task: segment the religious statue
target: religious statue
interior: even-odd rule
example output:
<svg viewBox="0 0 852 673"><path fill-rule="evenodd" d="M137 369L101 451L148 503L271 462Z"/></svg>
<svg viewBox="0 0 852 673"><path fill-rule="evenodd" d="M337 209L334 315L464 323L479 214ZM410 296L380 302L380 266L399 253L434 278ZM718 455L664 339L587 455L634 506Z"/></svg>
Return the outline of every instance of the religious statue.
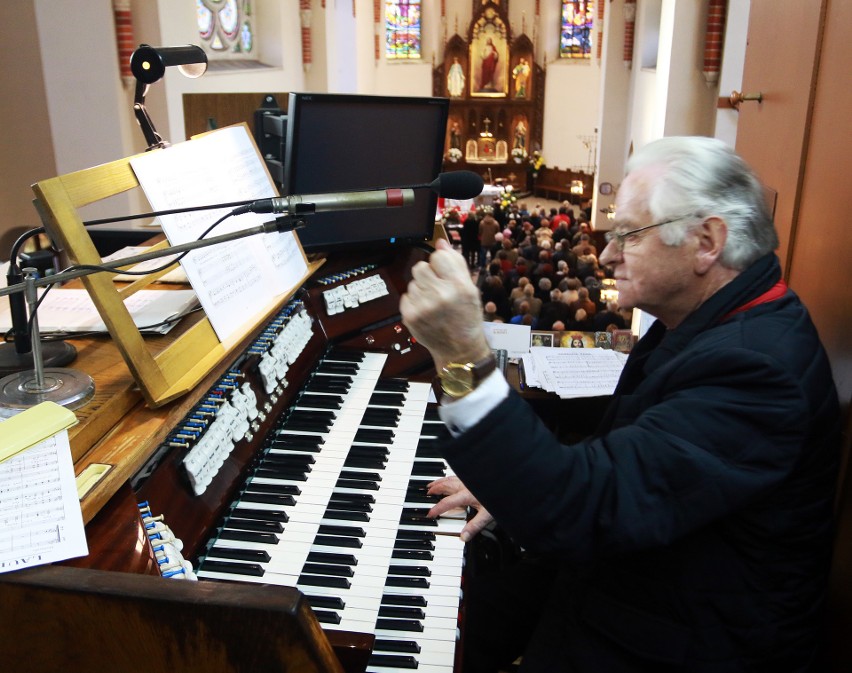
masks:
<svg viewBox="0 0 852 673"><path fill-rule="evenodd" d="M527 84L530 74L531 67L525 58L521 58L519 62L513 70L513 78L515 82L515 98L526 98Z"/></svg>
<svg viewBox="0 0 852 673"><path fill-rule="evenodd" d="M448 92L451 97L459 97L463 95L465 83L465 77L462 66L459 62L458 57L454 57L447 76L447 84Z"/></svg>
<svg viewBox="0 0 852 673"><path fill-rule="evenodd" d="M458 122L454 122L451 127L450 132L450 148L461 149L460 129Z"/></svg>
<svg viewBox="0 0 852 673"><path fill-rule="evenodd" d="M499 54L493 42L492 38L489 37L483 50L482 55L482 60L480 72L480 89L483 90L488 88L492 88L493 79L496 71Z"/></svg>
<svg viewBox="0 0 852 673"><path fill-rule="evenodd" d="M515 128L513 143L513 149L525 150L527 129L523 121L519 121Z"/></svg>

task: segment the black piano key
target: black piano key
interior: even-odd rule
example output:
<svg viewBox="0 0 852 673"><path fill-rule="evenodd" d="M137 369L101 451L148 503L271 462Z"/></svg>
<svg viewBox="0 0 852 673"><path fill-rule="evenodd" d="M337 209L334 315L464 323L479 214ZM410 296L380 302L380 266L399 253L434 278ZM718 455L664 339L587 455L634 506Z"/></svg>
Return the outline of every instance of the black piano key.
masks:
<svg viewBox="0 0 852 673"><path fill-rule="evenodd" d="M337 491L332 493L331 499L343 502L359 502L373 504L377 501L374 495L367 493L344 493Z"/></svg>
<svg viewBox="0 0 852 673"><path fill-rule="evenodd" d="M331 411L325 410L305 409L296 407L293 410L290 415L289 419L298 418L328 421L334 421L336 417L335 413Z"/></svg>
<svg viewBox="0 0 852 673"><path fill-rule="evenodd" d="M350 511L371 512L373 509L371 503L364 501L355 501L347 499L339 499L333 496L329 500L328 508L330 509Z"/></svg>
<svg viewBox="0 0 852 673"><path fill-rule="evenodd" d="M361 425L376 425L386 427L395 427L399 422L401 415L399 411L395 409L379 408L367 408L362 417Z"/></svg>
<svg viewBox="0 0 852 673"><path fill-rule="evenodd" d="M408 381L404 379L397 379L383 378L376 382L374 389L375 391L384 392L406 392L409 390L410 386Z"/></svg>
<svg viewBox="0 0 852 673"><path fill-rule="evenodd" d="M271 558L267 551L263 550L244 549L217 547L212 547L206 551L206 558L220 558L245 561L256 563L265 563L269 562Z"/></svg>
<svg viewBox="0 0 852 673"><path fill-rule="evenodd" d="M305 390L311 392L317 392L337 394L346 394L351 387L351 377L318 376L313 378L306 386Z"/></svg>
<svg viewBox="0 0 852 673"><path fill-rule="evenodd" d="M227 520L223 527L227 529L236 530L242 530L273 533L281 533L285 530L281 522L275 521L266 521L250 519L243 519L233 516Z"/></svg>
<svg viewBox="0 0 852 673"><path fill-rule="evenodd" d="M424 566L389 565L388 575L423 577L427 577L431 576L431 572L429 568Z"/></svg>
<svg viewBox="0 0 852 673"><path fill-rule="evenodd" d="M365 358L365 354L363 351L347 350L340 348L332 348L326 356L326 359L351 362L362 362Z"/></svg>
<svg viewBox="0 0 852 673"><path fill-rule="evenodd" d="M290 506L295 505L295 500L292 495L287 495L271 493L256 493L248 492L240 495L240 502L256 502L281 506Z"/></svg>
<svg viewBox="0 0 852 673"><path fill-rule="evenodd" d="M377 470L381 469L386 465L387 459L382 457L361 457L349 455L344 462L344 467Z"/></svg>
<svg viewBox="0 0 852 673"><path fill-rule="evenodd" d="M289 520L287 512L280 510L266 510L243 508L239 508L238 513L234 511L238 508L233 508L231 513L247 519L256 519L266 521L279 521L286 524Z"/></svg>
<svg viewBox="0 0 852 673"><path fill-rule="evenodd" d="M437 527L438 523L437 519L427 518L429 517L407 516L402 516L400 519L400 523L406 525L425 527Z"/></svg>
<svg viewBox="0 0 852 673"><path fill-rule="evenodd" d="M424 630L421 622L417 620L407 619L392 619L378 618L376 622L376 629L379 630L405 631L410 632L421 632Z"/></svg>
<svg viewBox="0 0 852 673"><path fill-rule="evenodd" d="M426 517L431 508L426 508L404 507L402 511L401 516L408 517Z"/></svg>
<svg viewBox="0 0 852 673"><path fill-rule="evenodd" d="M306 593L305 598L308 601L312 608L322 608L334 610L341 610L345 608L345 603L341 598L332 596L325 596L307 595Z"/></svg>
<svg viewBox="0 0 852 673"><path fill-rule="evenodd" d="M422 494L408 494L405 498L406 502L421 504L433 505L440 501L441 498L439 496L435 496Z"/></svg>
<svg viewBox="0 0 852 673"><path fill-rule="evenodd" d="M292 431L298 431L324 433L328 432L334 422L310 419L289 419L284 425L282 429Z"/></svg>
<svg viewBox="0 0 852 673"><path fill-rule="evenodd" d="M305 563L302 569L302 574L308 574L332 576L345 577L350 577L354 576L354 572L349 565L317 563Z"/></svg>
<svg viewBox="0 0 852 673"><path fill-rule="evenodd" d="M433 542L428 540L416 540L398 539L395 543L395 549L434 551L435 547Z"/></svg>
<svg viewBox="0 0 852 673"><path fill-rule="evenodd" d="M419 620L425 619L425 613L421 608L417 607L389 606L381 606L378 613L379 617L412 619Z"/></svg>
<svg viewBox="0 0 852 673"><path fill-rule="evenodd" d="M260 466L289 465L300 465L305 466L315 464L316 460L314 456L309 453L298 453L294 454L288 453L268 452L261 461Z"/></svg>
<svg viewBox="0 0 852 673"><path fill-rule="evenodd" d="M353 440L357 442L366 442L376 444L393 444L394 434L392 431L359 427Z"/></svg>
<svg viewBox="0 0 852 673"><path fill-rule="evenodd" d="M219 539L224 539L249 542L253 542L270 545L279 543L279 539L277 535L269 533L233 530L224 530L219 533Z"/></svg>
<svg viewBox="0 0 852 673"><path fill-rule="evenodd" d="M381 602L382 605L393 605L416 606L423 607L427 606L427 602L424 596L420 595L385 594L383 594Z"/></svg>
<svg viewBox="0 0 852 673"><path fill-rule="evenodd" d="M352 537L321 535L317 535L314 540L313 544L317 546L355 548L362 548L363 544L359 539Z"/></svg>
<svg viewBox="0 0 852 673"><path fill-rule="evenodd" d="M259 564L253 563L235 563L210 559L205 559L201 565L201 569L210 572L216 572L248 576L255 576L259 577L264 575L264 570Z"/></svg>
<svg viewBox="0 0 852 673"><path fill-rule="evenodd" d="M428 404L426 410L424 417L424 423L430 423L434 422L443 425L438 412L438 404Z"/></svg>
<svg viewBox="0 0 852 673"><path fill-rule="evenodd" d="M304 471L300 471L287 468L283 466L277 466L271 465L258 467L253 476L274 479L284 479L294 481L307 481L307 473Z"/></svg>
<svg viewBox="0 0 852 673"><path fill-rule="evenodd" d="M318 622L328 624L338 624L342 621L340 615L336 612L330 610L316 609L312 609L313 612Z"/></svg>
<svg viewBox="0 0 852 673"><path fill-rule="evenodd" d="M343 577L333 577L317 575L301 574L298 580L298 584L309 586L321 586L325 587L347 589L351 587L351 582L347 579Z"/></svg>
<svg viewBox="0 0 852 673"><path fill-rule="evenodd" d="M437 441L423 442L421 441L416 450L415 455L416 458L425 458L442 459L438 442Z"/></svg>
<svg viewBox="0 0 852 673"><path fill-rule="evenodd" d="M386 582L386 586L399 587L405 587L428 588L430 587L430 583L426 578L418 577L388 576Z"/></svg>
<svg viewBox="0 0 852 673"><path fill-rule="evenodd" d="M403 655L391 655L372 653L368 661L368 667L373 666L385 668L410 669L418 669L418 663L415 657Z"/></svg>
<svg viewBox="0 0 852 673"><path fill-rule="evenodd" d="M324 438L317 436L299 435L281 431L274 436L273 443L280 445L313 446L319 447L325 443Z"/></svg>
<svg viewBox="0 0 852 673"><path fill-rule="evenodd" d="M330 508L325 510L324 519L351 521L369 522L370 520L369 514L365 512L355 512L343 510L331 509Z"/></svg>
<svg viewBox="0 0 852 673"><path fill-rule="evenodd" d="M311 394L307 393L300 396L297 401L298 405L328 409L338 409L342 406L343 398L336 395L329 395Z"/></svg>
<svg viewBox="0 0 852 673"><path fill-rule="evenodd" d="M363 481L368 481L379 482L383 479L380 473L371 471L358 471L350 469L351 470L340 470L339 479L351 479Z"/></svg>
<svg viewBox="0 0 852 673"><path fill-rule="evenodd" d="M274 484L260 483L255 481L251 481L245 487L245 491L273 493L296 496L301 495L301 490L297 485L291 484Z"/></svg>
<svg viewBox="0 0 852 673"><path fill-rule="evenodd" d="M346 488L356 490L366 490L379 491L379 485L376 481L341 478L336 482L335 487L338 488Z"/></svg>
<svg viewBox="0 0 852 673"><path fill-rule="evenodd" d="M397 541L404 540L424 540L435 541L436 537L435 532L431 531L409 530L397 530Z"/></svg>
<svg viewBox="0 0 852 673"><path fill-rule="evenodd" d="M343 362L323 361L315 369L316 373L321 374L346 375L350 375L354 376L358 373L359 367L355 364Z"/></svg>
<svg viewBox="0 0 852 673"><path fill-rule="evenodd" d="M414 476L426 476L438 478L446 475L446 468L437 462L423 461L415 461L411 474Z"/></svg>
<svg viewBox="0 0 852 673"><path fill-rule="evenodd" d="M372 456L377 456L388 457L390 454L388 447L380 445L366 445L352 444L349 451L348 455L361 457Z"/></svg>
<svg viewBox="0 0 852 673"><path fill-rule="evenodd" d="M405 394L395 393L374 392L371 396L368 404L372 406L402 407L405 402Z"/></svg>
<svg viewBox="0 0 852 673"><path fill-rule="evenodd" d="M416 654L421 652L421 646L415 641L408 640L376 639L373 648L374 652L403 652Z"/></svg>
<svg viewBox="0 0 852 673"><path fill-rule="evenodd" d="M308 562L323 563L336 563L354 566L358 565L358 560L356 556L352 554L345 554L329 552L310 551L306 559Z"/></svg>
<svg viewBox="0 0 852 673"><path fill-rule="evenodd" d="M354 526L331 525L327 524L323 524L318 527L318 534L325 535L335 535L351 537L366 537L366 531L362 528Z"/></svg>
<svg viewBox="0 0 852 673"><path fill-rule="evenodd" d="M431 551L425 550L394 549L391 557L397 559L420 560L434 560L434 555Z"/></svg>

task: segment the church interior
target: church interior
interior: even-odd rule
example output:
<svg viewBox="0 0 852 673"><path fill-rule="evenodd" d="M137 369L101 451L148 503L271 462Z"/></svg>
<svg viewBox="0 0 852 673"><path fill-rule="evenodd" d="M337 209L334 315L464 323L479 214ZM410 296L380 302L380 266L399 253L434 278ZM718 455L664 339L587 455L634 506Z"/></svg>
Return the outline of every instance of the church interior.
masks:
<svg viewBox="0 0 852 673"><path fill-rule="evenodd" d="M852 4L838 0L446 0L408 3L350 0L25 0L0 4L1 119L5 131L0 161L0 263L10 261L10 249L51 273L69 264L100 264L107 253L164 236L153 218L84 229L87 222L153 210L130 165L170 145L190 144L244 123L278 196L287 196L283 174L288 98L295 94L442 100L444 119L432 176L468 170L483 179L483 196L463 200L475 207L509 201L585 214L598 242L611 229L625 162L635 150L662 136L710 136L732 146L758 173L774 216L784 280L806 303L829 356L844 415L844 452L837 498L837 532L829 599L833 671L850 670L852 651L845 635L852 624L852 484L848 480L852 414L852 281L841 256L852 244L843 213L852 210L852 139L843 130L852 108L845 27L852 24ZM78 424L69 429L75 472L98 476L80 501L91 554L22 573L0 573L3 633L0 645L20 671L89 669L88 650L102 670L140 644L159 654L142 656L145 670L175 670L176 662L193 657L209 671L250 670L365 671L375 636L320 622L292 585L261 594L251 582L162 582L157 555L139 522L140 499L152 503L141 523L181 520L184 557L197 557L232 499L241 473L258 468L255 452L294 399L283 372L264 372L262 350L287 333L288 347L303 338L285 376L307 382L326 349L360 348L386 359L382 375L416 382L432 361L400 323L398 305L414 264L429 258L422 245L373 245L325 254L306 235L287 291L273 301L263 297L227 334L198 312L168 335L149 337L138 330L122 302L164 274L118 288L98 275L74 282L91 296L110 336L75 338L71 367L86 365L95 382L92 400L76 410ZM247 437L209 478L185 467L193 426L204 409L236 390L247 407L253 388L267 392L259 415L243 418ZM353 175L370 173L370 162L399 162L400 185L428 181L404 165L422 130L391 124L362 139L353 117L330 149L315 150L321 178L338 162ZM138 46L201 45L208 54L205 74L187 78L175 67L143 89L129 59ZM383 285L356 319L342 305L335 316L327 287L351 282L354 267ZM211 578L223 579L228 556L210 560ZM140 132L140 95L154 135ZM47 230L18 248L20 235L42 226ZM314 309L325 317L321 328L303 319ZM341 355L335 373L346 373L356 366ZM393 397L402 391L377 383L376 394ZM259 524L238 531L239 535L267 535ZM265 507L277 501L260 492L251 495ZM464 545L446 545L458 562ZM441 222L444 197L429 227ZM390 5L403 5L402 15L391 16ZM451 581L461 583L461 561Z"/></svg>

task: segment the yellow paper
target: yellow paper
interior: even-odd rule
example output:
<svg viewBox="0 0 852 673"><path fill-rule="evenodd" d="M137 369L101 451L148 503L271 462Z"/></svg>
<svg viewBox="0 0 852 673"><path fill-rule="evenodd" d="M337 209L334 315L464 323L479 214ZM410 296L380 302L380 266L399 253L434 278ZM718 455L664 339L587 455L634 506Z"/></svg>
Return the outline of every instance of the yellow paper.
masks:
<svg viewBox="0 0 852 673"><path fill-rule="evenodd" d="M66 408L53 402L45 401L16 415L0 424L0 463L31 447L65 429L69 428L77 422L75 414Z"/></svg>

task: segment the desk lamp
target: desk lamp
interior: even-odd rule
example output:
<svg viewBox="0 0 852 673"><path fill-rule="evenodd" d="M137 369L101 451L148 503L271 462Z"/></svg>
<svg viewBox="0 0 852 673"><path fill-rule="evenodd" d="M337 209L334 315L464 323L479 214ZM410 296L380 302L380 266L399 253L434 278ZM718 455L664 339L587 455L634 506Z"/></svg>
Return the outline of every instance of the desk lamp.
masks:
<svg viewBox="0 0 852 673"><path fill-rule="evenodd" d="M190 78L197 78L204 74L207 68L207 54L197 45L187 45L175 47L154 47L142 43L133 53L130 60L131 70L137 81L133 109L138 123L148 144L148 150L167 147L168 143L156 131L144 103L149 86L163 78L167 67L176 66L181 73Z"/></svg>

